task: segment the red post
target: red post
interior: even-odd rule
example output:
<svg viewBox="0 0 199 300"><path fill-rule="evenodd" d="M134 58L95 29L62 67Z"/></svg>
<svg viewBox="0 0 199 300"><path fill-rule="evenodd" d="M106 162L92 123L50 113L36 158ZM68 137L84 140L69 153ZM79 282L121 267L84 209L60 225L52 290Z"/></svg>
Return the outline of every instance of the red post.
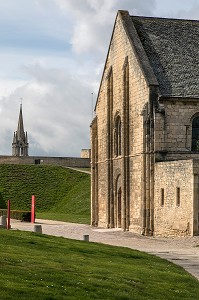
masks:
<svg viewBox="0 0 199 300"><path fill-rule="evenodd" d="M11 228L10 223L10 200L8 200L7 214L7 229L9 230Z"/></svg>
<svg viewBox="0 0 199 300"><path fill-rule="evenodd" d="M35 201L36 199L34 195L32 195L32 199L31 212L31 223L35 223Z"/></svg>

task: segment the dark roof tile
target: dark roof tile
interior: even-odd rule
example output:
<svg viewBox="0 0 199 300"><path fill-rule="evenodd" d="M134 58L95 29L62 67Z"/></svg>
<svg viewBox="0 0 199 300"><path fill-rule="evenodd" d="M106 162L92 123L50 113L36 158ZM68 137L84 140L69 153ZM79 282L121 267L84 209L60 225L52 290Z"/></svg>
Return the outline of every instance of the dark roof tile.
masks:
<svg viewBox="0 0 199 300"><path fill-rule="evenodd" d="M199 21L175 19L154 18L142 17L134 17L133 15L132 20L142 44L148 58L156 76L159 84L160 92L162 96L194 97L199 97Z"/></svg>

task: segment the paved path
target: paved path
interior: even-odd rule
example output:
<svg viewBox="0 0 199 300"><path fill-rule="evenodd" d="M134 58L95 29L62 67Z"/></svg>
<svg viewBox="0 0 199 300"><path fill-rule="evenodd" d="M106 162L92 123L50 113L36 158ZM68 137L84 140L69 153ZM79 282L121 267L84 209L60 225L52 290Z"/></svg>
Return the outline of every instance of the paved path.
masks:
<svg viewBox="0 0 199 300"><path fill-rule="evenodd" d="M83 173L85 173L91 175L91 171L85 170L84 171L82 167L82 169L69 167L65 167L65 168L77 171Z"/></svg>
<svg viewBox="0 0 199 300"><path fill-rule="evenodd" d="M184 268L199 280L199 236L195 237L179 238L158 238L141 236L130 232L124 232L119 229L108 229L92 228L91 226L83 224L78 224L55 221L48 220L36 219L36 224L41 224L43 233L48 235L59 236L72 239L83 240L83 235L89 235L89 240L92 242L98 242L111 245L127 247L129 248L147 252L168 260L183 267ZM12 229L17 229L21 230L34 231L34 224L22 222L15 220L11 220Z"/></svg>

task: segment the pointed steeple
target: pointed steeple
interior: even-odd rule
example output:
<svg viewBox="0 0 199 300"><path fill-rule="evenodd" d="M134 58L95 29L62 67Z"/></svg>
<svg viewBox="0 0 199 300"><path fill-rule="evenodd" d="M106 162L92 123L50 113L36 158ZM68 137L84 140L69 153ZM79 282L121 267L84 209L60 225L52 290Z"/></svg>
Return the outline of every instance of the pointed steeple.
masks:
<svg viewBox="0 0 199 300"><path fill-rule="evenodd" d="M20 104L20 109L18 123L17 130L14 134L12 146L12 155L15 156L28 156L28 146L29 148L27 132L25 134L24 130L23 119L22 108L22 104Z"/></svg>
<svg viewBox="0 0 199 300"><path fill-rule="evenodd" d="M25 139L25 135L23 121L22 106L22 104L20 104L20 109L18 122L17 133L18 139L24 141Z"/></svg>

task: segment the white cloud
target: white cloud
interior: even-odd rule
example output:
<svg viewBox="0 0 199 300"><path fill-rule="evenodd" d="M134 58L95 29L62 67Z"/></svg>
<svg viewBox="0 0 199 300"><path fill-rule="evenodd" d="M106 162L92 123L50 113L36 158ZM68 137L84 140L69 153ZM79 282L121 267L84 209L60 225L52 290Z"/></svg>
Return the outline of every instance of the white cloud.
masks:
<svg viewBox="0 0 199 300"><path fill-rule="evenodd" d="M131 15L164 16L168 17L177 16L198 18L198 12L199 0L189 2L184 0L169 1L155 0L42 0L34 0L30 1L24 0L0 0L0 18L1 36L0 59L0 117L1 141L0 154L7 154L11 153L12 136L17 126L20 98L23 97L24 125L29 134L30 154L35 155L50 155L79 156L81 148L89 148L89 127L91 119L91 92L95 92L94 99L95 100L116 14L119 9L128 10Z"/></svg>
<svg viewBox="0 0 199 300"><path fill-rule="evenodd" d="M100 59L104 58L108 45L116 14L119 9L128 10L133 14L141 14L152 15L155 7L155 0L140 1L138 0L123 0L121 5L121 0L84 0L86 1L78 0L69 1L67 0L54 0L66 14L70 14L73 20L72 37L71 41L73 50L78 54L85 53L90 53L96 56L100 55Z"/></svg>
<svg viewBox="0 0 199 300"><path fill-rule="evenodd" d="M49 155L58 154L60 155L79 156L81 147L89 147L89 124L91 120L91 103L89 106L90 91L88 85L82 84L80 78L69 75L62 71L54 69L45 69L38 65L27 68L27 72L32 76L32 80L23 86L16 89L14 93L9 97L3 98L0 104L0 124L4 122L5 124L2 131L3 147L1 151L10 146L11 150L11 133L16 130L18 118L19 106L19 98L22 96L24 100L23 105L24 125L29 134L30 149L30 153L35 154L44 153ZM7 137L9 129L9 139ZM1 116L4 116L3 121Z"/></svg>
<svg viewBox="0 0 199 300"><path fill-rule="evenodd" d="M175 15L179 18L191 19L198 20L199 18L199 2L198 5L194 6L190 9L186 10L182 10L182 9Z"/></svg>
<svg viewBox="0 0 199 300"><path fill-rule="evenodd" d="M156 0L156 7L155 14L158 16L176 18L195 19L199 19L199 0L188 0L190 1L184 0L174 0L176 1L170 0L164 1L160 0Z"/></svg>

